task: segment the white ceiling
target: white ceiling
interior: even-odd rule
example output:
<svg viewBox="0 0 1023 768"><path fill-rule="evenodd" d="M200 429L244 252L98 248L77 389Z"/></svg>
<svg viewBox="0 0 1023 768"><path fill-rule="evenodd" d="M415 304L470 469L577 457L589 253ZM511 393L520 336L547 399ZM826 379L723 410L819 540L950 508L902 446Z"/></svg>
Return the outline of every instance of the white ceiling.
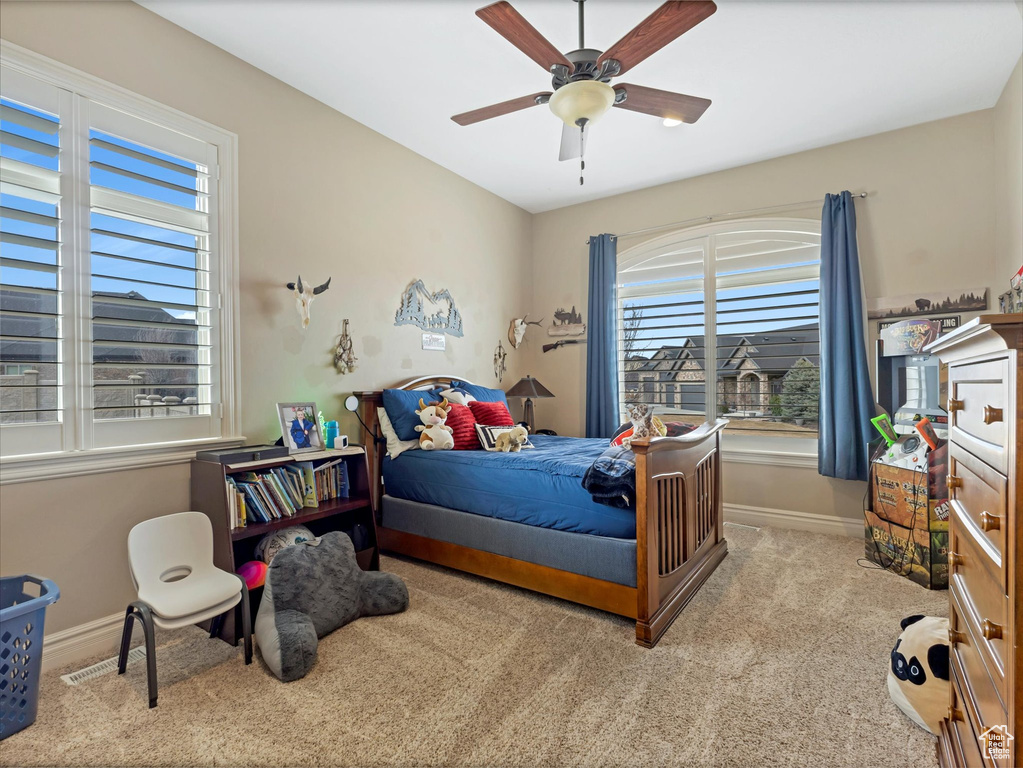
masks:
<svg viewBox="0 0 1023 768"><path fill-rule="evenodd" d="M709 98L714 102L698 124L667 128L656 118L615 108L593 127L588 141L586 183L580 188L578 161L558 162L561 122L543 105L463 128L449 120L451 115L550 88L550 76L474 15L484 0L139 0L147 8L403 145L529 211L538 212L993 106L1023 50L1023 20L1012 0L941 2L760 1L719 0L717 13L627 73L619 80ZM660 0L590 0L586 5L586 46L605 49L657 7ZM570 0L513 0L514 6L563 52L577 47L576 4Z"/></svg>

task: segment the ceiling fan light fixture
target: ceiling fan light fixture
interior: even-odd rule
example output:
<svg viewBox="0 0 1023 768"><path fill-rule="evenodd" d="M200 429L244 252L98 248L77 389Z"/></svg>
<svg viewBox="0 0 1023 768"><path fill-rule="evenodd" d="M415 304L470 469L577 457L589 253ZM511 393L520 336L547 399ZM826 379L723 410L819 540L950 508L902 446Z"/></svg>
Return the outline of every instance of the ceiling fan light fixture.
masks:
<svg viewBox="0 0 1023 768"><path fill-rule="evenodd" d="M552 94L549 101L550 110L568 126L579 126L581 121L588 124L598 121L614 104L615 96L614 89L606 83L594 80L580 80L567 83Z"/></svg>
<svg viewBox="0 0 1023 768"><path fill-rule="evenodd" d="M683 121L678 119L670 118L665 118L663 121L663 125L666 127L675 127L681 125Z"/></svg>

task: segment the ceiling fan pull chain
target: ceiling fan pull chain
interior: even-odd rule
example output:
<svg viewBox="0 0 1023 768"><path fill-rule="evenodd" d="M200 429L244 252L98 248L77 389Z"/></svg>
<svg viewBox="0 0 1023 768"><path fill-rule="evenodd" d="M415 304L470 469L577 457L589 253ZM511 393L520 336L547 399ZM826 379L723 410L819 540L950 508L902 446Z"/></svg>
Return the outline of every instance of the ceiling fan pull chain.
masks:
<svg viewBox="0 0 1023 768"><path fill-rule="evenodd" d="M585 162L584 158L585 142L585 124L580 126L581 153L580 154L580 178L579 180L580 186L584 185L584 180Z"/></svg>

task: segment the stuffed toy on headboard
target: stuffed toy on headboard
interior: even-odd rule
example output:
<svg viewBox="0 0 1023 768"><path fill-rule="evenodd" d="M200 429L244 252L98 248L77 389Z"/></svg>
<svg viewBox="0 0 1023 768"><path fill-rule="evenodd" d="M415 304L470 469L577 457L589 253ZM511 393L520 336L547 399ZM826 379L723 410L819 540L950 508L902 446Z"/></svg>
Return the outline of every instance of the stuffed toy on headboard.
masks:
<svg viewBox="0 0 1023 768"><path fill-rule="evenodd" d="M949 668L948 619L915 615L901 620L902 631L891 653L887 682L890 695L894 703L914 722L934 734L938 734L940 721L945 717L949 701Z"/></svg>

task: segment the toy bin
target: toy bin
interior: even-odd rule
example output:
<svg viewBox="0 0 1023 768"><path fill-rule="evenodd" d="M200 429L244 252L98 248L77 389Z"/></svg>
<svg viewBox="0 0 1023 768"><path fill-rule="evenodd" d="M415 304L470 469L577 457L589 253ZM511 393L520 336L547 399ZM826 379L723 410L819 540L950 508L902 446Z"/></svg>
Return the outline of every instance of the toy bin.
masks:
<svg viewBox="0 0 1023 768"><path fill-rule="evenodd" d="M30 726L36 719L40 683L45 609L59 598L59 589L53 581L30 575L0 577L0 741ZM37 585L39 594L35 597L25 588L30 584Z"/></svg>

